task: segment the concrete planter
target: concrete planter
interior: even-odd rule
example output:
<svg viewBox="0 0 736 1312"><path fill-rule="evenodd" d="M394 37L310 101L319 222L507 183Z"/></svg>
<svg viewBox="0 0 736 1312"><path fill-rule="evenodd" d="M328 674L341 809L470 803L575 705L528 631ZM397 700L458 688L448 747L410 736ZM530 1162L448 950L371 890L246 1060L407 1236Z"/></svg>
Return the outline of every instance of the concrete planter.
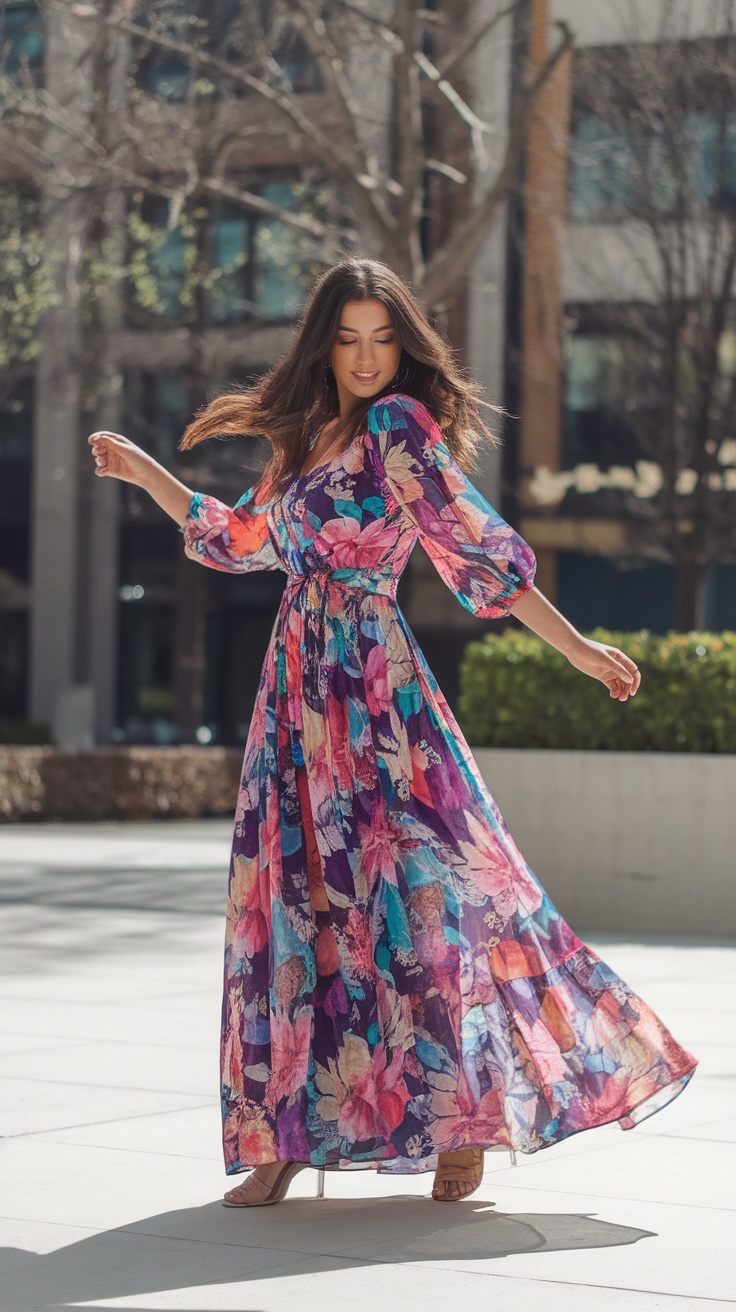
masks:
<svg viewBox="0 0 736 1312"><path fill-rule="evenodd" d="M558 909L572 925L595 929L725 935L736 934L736 755L724 755L499 749L473 748L485 784L495 800L517 846Z"/></svg>
<svg viewBox="0 0 736 1312"><path fill-rule="evenodd" d="M595 929L736 935L736 756L474 748L474 756L487 787L497 803L516 844L557 907L572 925ZM139 747L70 751L47 747L0 747L0 821L117 820L233 815L242 764L242 748L192 747Z"/></svg>

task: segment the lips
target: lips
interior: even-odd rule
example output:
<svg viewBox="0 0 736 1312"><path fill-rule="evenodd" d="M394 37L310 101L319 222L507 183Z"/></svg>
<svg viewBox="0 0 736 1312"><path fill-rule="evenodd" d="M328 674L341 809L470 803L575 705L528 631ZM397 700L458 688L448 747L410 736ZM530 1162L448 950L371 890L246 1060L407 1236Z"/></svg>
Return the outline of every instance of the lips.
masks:
<svg viewBox="0 0 736 1312"><path fill-rule="evenodd" d="M375 380L379 375L379 371L376 371L370 374L364 374L353 372L353 375L359 383L369 383Z"/></svg>

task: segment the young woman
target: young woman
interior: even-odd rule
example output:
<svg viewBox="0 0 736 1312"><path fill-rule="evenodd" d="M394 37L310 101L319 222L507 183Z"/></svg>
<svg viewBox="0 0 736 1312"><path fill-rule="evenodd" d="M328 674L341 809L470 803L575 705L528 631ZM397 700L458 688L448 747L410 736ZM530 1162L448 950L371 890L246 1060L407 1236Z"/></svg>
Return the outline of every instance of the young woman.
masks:
<svg viewBox="0 0 736 1312"><path fill-rule="evenodd" d="M471 752L396 602L397 584L418 537L458 601L479 617L515 616L623 703L639 689L640 673L626 653L583 637L534 587L535 557L465 476L482 433L478 396L400 278L380 262L348 259L317 281L288 355L255 387L211 402L184 432L183 449L215 435L266 434L273 452L263 475L233 508L186 487L121 435L99 432L90 437L98 474L138 483L182 526L185 552L196 561L227 571L283 570L287 578L258 687L237 806L229 882L221 1052L224 1157L228 1176L256 1168L224 1197L228 1206L279 1202L298 1169L361 1165L402 1174L435 1169L434 1199L457 1200L480 1186L486 1148L534 1153L574 1133L615 1120L626 1130L665 1105L685 1087L697 1065L642 999L573 933L524 861L479 773Z"/></svg>

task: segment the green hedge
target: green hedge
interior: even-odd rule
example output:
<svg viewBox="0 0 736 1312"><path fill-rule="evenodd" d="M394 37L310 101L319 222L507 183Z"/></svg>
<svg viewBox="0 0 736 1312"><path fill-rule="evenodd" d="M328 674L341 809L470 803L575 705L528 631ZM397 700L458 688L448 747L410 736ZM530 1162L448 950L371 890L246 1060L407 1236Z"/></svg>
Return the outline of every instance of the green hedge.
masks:
<svg viewBox="0 0 736 1312"><path fill-rule="evenodd" d="M597 628L584 635L622 650L635 661L641 672L641 685L635 696L622 703L612 698L605 685L573 668L565 656L532 633L509 628L500 635L489 634L466 645L459 673L458 722L471 746L678 752L736 752L736 633L672 632L663 637L644 630L630 634Z"/></svg>

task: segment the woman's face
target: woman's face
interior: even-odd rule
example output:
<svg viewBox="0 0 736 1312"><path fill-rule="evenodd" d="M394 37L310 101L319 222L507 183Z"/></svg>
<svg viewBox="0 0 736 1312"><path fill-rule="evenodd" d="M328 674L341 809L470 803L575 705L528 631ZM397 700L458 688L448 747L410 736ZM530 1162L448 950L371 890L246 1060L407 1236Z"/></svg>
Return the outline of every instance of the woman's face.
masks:
<svg viewBox="0 0 736 1312"><path fill-rule="evenodd" d="M348 413L358 401L365 400L386 390L396 374L401 356L401 346L389 312L382 302L372 299L346 301L343 307L337 332L328 358L336 380L341 414Z"/></svg>

